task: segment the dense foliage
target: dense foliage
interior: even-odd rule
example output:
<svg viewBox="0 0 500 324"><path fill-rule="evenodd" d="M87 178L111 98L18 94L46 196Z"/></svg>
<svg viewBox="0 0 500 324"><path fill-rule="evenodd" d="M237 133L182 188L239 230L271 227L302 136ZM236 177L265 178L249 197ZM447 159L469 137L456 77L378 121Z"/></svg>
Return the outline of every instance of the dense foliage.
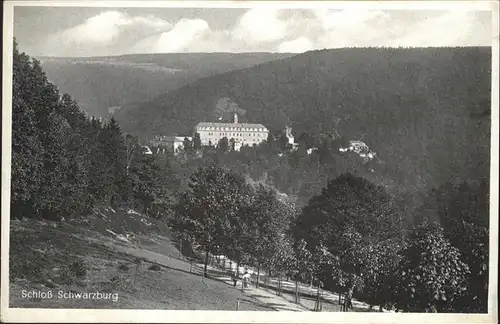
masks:
<svg viewBox="0 0 500 324"><path fill-rule="evenodd" d="M219 98L229 97L247 113L240 120L261 123L274 132L282 130L286 124L292 127L297 139L303 132L315 137L323 134L339 132L345 139L365 141L384 160L386 172L384 176L400 184L420 190L440 185L458 173L464 180L488 177L491 79L491 48L392 48L338 49L311 51L289 58L271 62L198 80L136 107L115 115L125 129L145 139L157 134L189 134L199 121L215 121L213 113Z"/></svg>
<svg viewBox="0 0 500 324"><path fill-rule="evenodd" d="M449 182L438 188L431 191L417 218L422 223L437 223L442 226L444 237L461 252L461 261L468 265L470 273L469 279L470 284L464 295L457 301L457 305L465 310L487 312L487 305L489 254L489 181L480 180L475 182L463 182L455 183Z"/></svg>
<svg viewBox="0 0 500 324"><path fill-rule="evenodd" d="M276 140L271 134L268 140L257 146L253 147L243 146L240 151L234 151L226 137L220 140L217 147L204 147L199 150L194 149L194 145L197 141L196 133L193 142L185 141L186 150L177 156L172 165L176 171L185 174L190 174L198 166L215 159L234 172L243 176L248 176L256 180L262 181L274 187L279 191L293 197L299 208L305 205L312 196L320 192L329 179L333 179L346 172L362 176L375 183L383 184L400 193L398 199L404 199L408 194L404 188L395 186L380 175L383 165L376 160L366 163L355 153L340 153L338 149L342 139L334 140L328 137L319 139L322 144L317 150L311 151L308 155L306 143L301 140L298 151L291 152L281 140L284 134L280 134ZM183 190L188 185L184 183ZM405 203L406 207L410 203Z"/></svg>
<svg viewBox="0 0 500 324"><path fill-rule="evenodd" d="M489 244L489 183L483 174L474 179L462 168L470 151L466 142L460 159L454 160L455 166L435 179L425 172L416 175L444 185L427 191L420 202L418 186L411 186L407 191L395 190L389 181L378 173L377 164L361 163L358 156L340 154L338 148L346 144L339 134L322 136L302 135L298 151L290 152L282 134L271 135L263 144L234 151L226 138L219 147L200 147L200 137L194 136L193 142L186 138L184 151L175 156L171 154L145 154L137 138L123 133L115 119L105 123L86 117L69 95L62 95L47 79L37 60L32 60L15 47L13 72L11 216L16 217L58 219L83 216L96 205L136 207L151 217L166 218L178 237L191 242L207 254L225 254L238 263L276 274L281 285L283 275L291 276L296 281L312 282L320 286L345 295L344 309L348 309L354 296L375 306L413 312L487 312ZM476 157L475 168L484 168L482 157ZM449 145L455 132L443 133ZM467 53L457 51L450 57L460 59ZM457 126L469 116L454 118ZM473 99L475 89L469 89ZM313 147L318 148L313 152L306 151ZM392 57L396 65L401 62Z"/></svg>
<svg viewBox="0 0 500 324"><path fill-rule="evenodd" d="M460 252L444 238L441 228L427 228L423 227L416 230L409 239L408 247L402 252L403 258L396 274L398 279L396 289L396 307L404 311L417 312L453 312L454 303L467 289L466 283L469 272L468 266L461 261Z"/></svg>
<svg viewBox="0 0 500 324"><path fill-rule="evenodd" d="M100 205L125 206L142 206L146 212L152 204L172 194L169 187L162 184L163 177L158 174L173 176L168 164L157 163L153 158L143 157L142 148L136 141L129 141L130 136L125 136L114 119L106 123L86 117L69 95L60 95L55 87L47 78L38 61L18 51L15 44L13 65L12 148L12 208L11 213L12 217L39 217L51 219L59 219L79 215L84 215L93 207Z"/></svg>
<svg viewBox="0 0 500 324"><path fill-rule="evenodd" d="M247 183L244 178L230 171L216 163L211 163L194 171L190 178L189 187L182 195L175 208L175 214L170 223L176 231L184 234L192 243L200 245L207 254L210 252L217 253L223 252L236 260L237 264L244 260L248 264L254 264L258 267L265 264L269 267L281 249L281 243L289 224L293 218L293 208L277 199L275 192L261 186L255 188Z"/></svg>

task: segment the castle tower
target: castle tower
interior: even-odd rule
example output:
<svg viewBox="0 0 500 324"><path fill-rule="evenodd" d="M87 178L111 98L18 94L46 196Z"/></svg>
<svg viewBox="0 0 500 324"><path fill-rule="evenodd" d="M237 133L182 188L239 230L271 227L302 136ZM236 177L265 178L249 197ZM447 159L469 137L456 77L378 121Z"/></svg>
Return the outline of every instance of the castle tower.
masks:
<svg viewBox="0 0 500 324"><path fill-rule="evenodd" d="M293 136L291 127L287 126L286 125L285 132L286 136L288 139L288 143L291 145L293 145L295 141L294 140L294 136Z"/></svg>

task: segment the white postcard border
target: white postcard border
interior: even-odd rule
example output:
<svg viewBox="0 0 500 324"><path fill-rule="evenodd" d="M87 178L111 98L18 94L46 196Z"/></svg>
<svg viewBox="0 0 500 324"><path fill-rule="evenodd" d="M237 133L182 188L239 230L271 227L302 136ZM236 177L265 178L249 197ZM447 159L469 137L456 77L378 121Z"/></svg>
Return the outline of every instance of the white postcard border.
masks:
<svg viewBox="0 0 500 324"><path fill-rule="evenodd" d="M496 323L498 319L498 222L499 110L499 61L499 26L498 3L493 1L309 1L139 1L4 1L3 60L2 147L1 243L1 322L8 322L149 322L156 323L171 322L188 323L192 322L225 323L243 322L248 323L329 323L333 322L352 323L425 323ZM248 8L258 6L301 8L327 7L334 9L375 9L448 10L452 8L458 10L492 11L492 104L490 202L490 253L488 314L421 314L399 313L366 313L262 312L143 310L53 309L32 309L8 308L9 290L9 260L10 194L12 99L13 14L13 13L14 6L105 7L161 7L194 8L198 7L211 8Z"/></svg>

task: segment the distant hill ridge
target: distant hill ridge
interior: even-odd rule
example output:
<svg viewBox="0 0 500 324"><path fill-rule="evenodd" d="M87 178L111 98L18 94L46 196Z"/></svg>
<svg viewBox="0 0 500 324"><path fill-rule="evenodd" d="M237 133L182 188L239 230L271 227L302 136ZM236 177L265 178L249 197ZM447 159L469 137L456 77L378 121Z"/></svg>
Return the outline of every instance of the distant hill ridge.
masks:
<svg viewBox="0 0 500 324"><path fill-rule="evenodd" d="M465 47L456 48L350 48L312 51L282 59L199 79L150 101L121 109L116 116L123 128L146 139L156 133L188 133L200 121L212 121L214 105L222 97L229 97L246 112L243 121L261 123L273 131L281 130L286 125L292 125L296 137L305 132L313 135L337 130L347 139L369 139L370 147L382 157L394 174L401 182L417 186L440 183L455 174L461 174L467 177L487 177L489 173L489 151L491 71L491 47Z"/></svg>
<svg viewBox="0 0 500 324"><path fill-rule="evenodd" d="M137 102L141 103L154 98L164 93L178 88L199 78L248 67L268 61L289 57L296 54L260 53L169 53L165 54L135 54L115 56L83 57L36 57L41 61L42 66L48 77L62 92L70 94L89 115L104 117L108 115L110 107L120 107Z"/></svg>

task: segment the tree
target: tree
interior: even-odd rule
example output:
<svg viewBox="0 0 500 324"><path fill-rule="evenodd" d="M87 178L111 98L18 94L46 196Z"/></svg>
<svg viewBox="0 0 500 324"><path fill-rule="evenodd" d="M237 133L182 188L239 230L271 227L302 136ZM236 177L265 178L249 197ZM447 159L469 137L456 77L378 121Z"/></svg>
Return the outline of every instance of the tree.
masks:
<svg viewBox="0 0 500 324"><path fill-rule="evenodd" d="M397 278L396 295L396 308L410 312L453 312L454 301L464 294L467 289L467 280L469 273L469 267L461 261L460 252L445 239L442 228L425 224L415 230L410 237L408 246L402 251L403 258L399 265L398 270L395 274Z"/></svg>
<svg viewBox="0 0 500 324"><path fill-rule="evenodd" d="M317 263L313 261L313 256L307 247L307 243L304 239L300 239L295 243L294 250L293 266L291 267L292 273L296 280L296 289L295 300L297 304L299 301L299 296L297 292L299 275L302 274L308 274L312 279L316 271L315 267Z"/></svg>
<svg viewBox="0 0 500 324"><path fill-rule="evenodd" d="M161 186L161 177L164 176L155 162L154 156L141 154L142 152L137 151L135 155L134 161L130 169L129 178L131 185L132 194L135 201L139 203L146 215L148 215L149 210L153 203L159 199L163 188Z"/></svg>
<svg viewBox="0 0 500 324"><path fill-rule="evenodd" d="M205 264L204 275L207 276L208 255L212 247L228 241L228 237L230 237L232 220L239 215L241 193L244 189L244 178L232 173L216 164L212 164L207 166L199 168L190 178L189 189L182 194L175 209L176 216L171 223L176 231L186 233L194 240L203 247L205 254Z"/></svg>
<svg viewBox="0 0 500 324"><path fill-rule="evenodd" d="M280 253L280 249L286 246L285 240L286 232L291 221L294 212L291 206L278 200L275 191L260 185L256 191L256 196L249 210L249 220L248 233L251 256L258 270L258 275L263 265L267 265L268 271L274 266L276 261L275 256Z"/></svg>
<svg viewBox="0 0 500 324"><path fill-rule="evenodd" d="M341 291L345 293L345 299L344 310L346 311L351 307L353 295L356 290L362 290L364 287L364 282L363 278L367 269L366 260L367 251L366 244L362 239L362 235L355 230L353 226L347 226L337 242L335 250L334 259L329 262L332 268L333 279L337 287L341 289Z"/></svg>
<svg viewBox="0 0 500 324"><path fill-rule="evenodd" d="M457 300L455 308L472 312L486 312L488 296L489 236L489 194L487 181L480 181L476 182L469 182L453 183L449 182L438 188L430 191L424 205L418 213L420 222L429 221L438 223L442 226L445 237L455 247L459 249L462 259L469 267L470 272L469 287L464 296Z"/></svg>
<svg viewBox="0 0 500 324"><path fill-rule="evenodd" d="M126 157L126 173L128 176L130 167L133 158L134 157L134 153L139 146L138 139L132 135L126 134L125 137Z"/></svg>
<svg viewBox="0 0 500 324"><path fill-rule="evenodd" d="M328 182L327 186L322 191L320 195L314 196L304 208L294 227L297 236L305 239L310 246L316 246L323 242L329 242L327 247L333 254L337 254L335 244L343 234L346 228L350 226L364 238L371 241L381 241L391 237L401 235L402 227L402 221L400 216L394 208L392 196L387 193L383 187L375 185L363 178L346 173Z"/></svg>
<svg viewBox="0 0 500 324"><path fill-rule="evenodd" d="M334 153L332 149L332 140L328 137L322 137L318 149L319 156L319 160L321 164L326 166L331 164L333 157Z"/></svg>
<svg viewBox="0 0 500 324"><path fill-rule="evenodd" d="M81 112L76 102L67 94L60 94L57 88L47 79L39 61L18 52L16 42L14 46L13 79L12 207L12 216L17 217L22 216L58 219L86 214L96 204L110 204L114 206L126 202L131 193L127 173L130 163L132 145L126 146L120 129L114 118L104 125L97 119L90 119Z"/></svg>
<svg viewBox="0 0 500 324"><path fill-rule="evenodd" d="M224 137L220 139L217 145L217 151L223 153L228 152L230 147L229 146L229 142L227 137Z"/></svg>
<svg viewBox="0 0 500 324"><path fill-rule="evenodd" d="M229 147L231 151L235 151L236 142L234 138L231 138L229 141Z"/></svg>
<svg viewBox="0 0 500 324"><path fill-rule="evenodd" d="M60 96L58 90L48 80L38 61L18 52L16 42L14 46L13 79L13 92L12 201L12 215L34 216L55 219L87 210L88 200L85 194L87 188L88 158L82 131L87 124L86 119L68 95Z"/></svg>
<svg viewBox="0 0 500 324"><path fill-rule="evenodd" d="M16 216L34 216L34 200L43 176L43 162L42 158L43 154L43 147L41 141L41 135L38 128L36 127L35 110L37 106L33 101L30 93L32 87L30 77L32 72L30 58L23 53L19 53L15 40L14 42L12 98L12 159L11 170L12 174L11 195L11 201L12 211L11 215Z"/></svg>
<svg viewBox="0 0 500 324"><path fill-rule="evenodd" d="M329 252L327 248L323 244L319 244L321 245L315 247L311 257L312 263L311 267L313 276L316 280L317 286L317 294L315 308L316 311L321 311L321 306L320 297L321 289L324 285L325 279L325 274L333 274L334 272L335 266L339 266L338 265L339 258L337 258Z"/></svg>
<svg viewBox="0 0 500 324"><path fill-rule="evenodd" d="M36 196L37 206L43 218L50 219L59 219L65 215L71 214L71 207L74 197L68 195L75 185L68 181L69 165L70 162L67 149L71 133L70 127L65 119L56 113L52 113L44 122L46 134L43 139L46 141L43 159L43 164L44 176Z"/></svg>
<svg viewBox="0 0 500 324"><path fill-rule="evenodd" d="M268 149L269 152L273 154L277 151L278 148L276 138L273 133L269 132L268 135L266 142Z"/></svg>
<svg viewBox="0 0 500 324"><path fill-rule="evenodd" d="M295 281L295 303L300 303L299 280L303 281L310 280L311 286L314 281L317 285L317 294L315 308L316 312L320 310L320 292L324 282L324 273L328 272L330 276L332 273L331 265L332 266L334 257L329 252L323 244L313 247L312 252L303 238L295 242L293 257L290 260L290 269Z"/></svg>
<svg viewBox="0 0 500 324"><path fill-rule="evenodd" d="M193 142L187 137L185 137L183 141L183 149L187 154L191 154L193 150Z"/></svg>
<svg viewBox="0 0 500 324"><path fill-rule="evenodd" d="M406 242L400 239L389 239L373 245L369 244L366 248L366 253L364 253L364 262L366 266L364 270L364 285L362 293L363 301L367 302L372 307L379 304L379 312L383 307L391 309L397 299L394 294L396 285L398 280L394 275L397 270L398 265L402 258L401 254Z"/></svg>
<svg viewBox="0 0 500 324"><path fill-rule="evenodd" d="M197 131L196 133L193 140L193 147L195 151L197 151L201 149L202 145L200 135Z"/></svg>
<svg viewBox="0 0 500 324"><path fill-rule="evenodd" d="M174 207L178 199L177 194L181 189L181 181L173 169L171 157L167 155L157 155L154 161L155 164L158 169L158 174L156 179L158 191L154 199L150 208L150 216L157 218L165 218L170 219L173 213Z"/></svg>
<svg viewBox="0 0 500 324"><path fill-rule="evenodd" d="M289 149L289 145L288 141L289 141L284 131L281 131L276 138L276 142L277 148L281 151L285 151Z"/></svg>
<svg viewBox="0 0 500 324"><path fill-rule="evenodd" d="M239 195L238 208L237 214L233 217L229 218L229 225L227 228L227 234L224 238L220 237L218 241L222 251L227 256L236 262L238 272L240 263L250 263L252 246L250 238L250 227L253 222L251 210L255 199L255 189L246 183L243 184Z"/></svg>
<svg viewBox="0 0 500 324"><path fill-rule="evenodd" d="M376 186L365 179L349 174L342 174L337 179L330 180L320 195L313 197L305 207L294 225L294 234L300 239L305 240L315 256L311 262L318 268L316 277L332 290L338 290L346 295L344 308L347 309L355 292L363 294L363 290L368 287L367 294L378 301L389 297L383 290L379 279L384 283L390 281L384 277L387 271L385 264L390 264L388 254L380 253L375 258L371 253L376 250L383 249L386 245L392 247L390 242L394 242L395 246L401 241L403 230L401 217L394 206L393 197L387 193L381 186ZM374 281L373 277L377 277L377 285Z"/></svg>
<svg viewBox="0 0 500 324"><path fill-rule="evenodd" d="M103 130L99 133L100 149L102 152L102 168L100 191L103 195L105 203L115 206L122 201L127 198L128 191L123 192L126 187L126 166L127 158L126 149L123 136L120 127L114 118L110 118L112 119L104 126Z"/></svg>
<svg viewBox="0 0 500 324"><path fill-rule="evenodd" d="M271 258L272 262L268 267L268 271L267 280L269 278L271 271L278 273L278 286L277 295L282 296L282 282L283 274L289 272L294 267L295 261L292 238L289 235L283 234L277 237L278 239L276 242L276 247Z"/></svg>
<svg viewBox="0 0 500 324"><path fill-rule="evenodd" d="M463 227L460 231L462 240L460 244L453 245L458 248L461 254L463 262L468 265L470 273L468 284L468 288L464 296L457 301L454 306L456 310L465 311L472 313L484 313L488 310L489 254L489 229L469 223L463 222Z"/></svg>
<svg viewBox="0 0 500 324"><path fill-rule="evenodd" d="M306 150L311 148L315 147L315 140L313 136L306 132L304 132L299 136L298 141L300 146L305 148Z"/></svg>

